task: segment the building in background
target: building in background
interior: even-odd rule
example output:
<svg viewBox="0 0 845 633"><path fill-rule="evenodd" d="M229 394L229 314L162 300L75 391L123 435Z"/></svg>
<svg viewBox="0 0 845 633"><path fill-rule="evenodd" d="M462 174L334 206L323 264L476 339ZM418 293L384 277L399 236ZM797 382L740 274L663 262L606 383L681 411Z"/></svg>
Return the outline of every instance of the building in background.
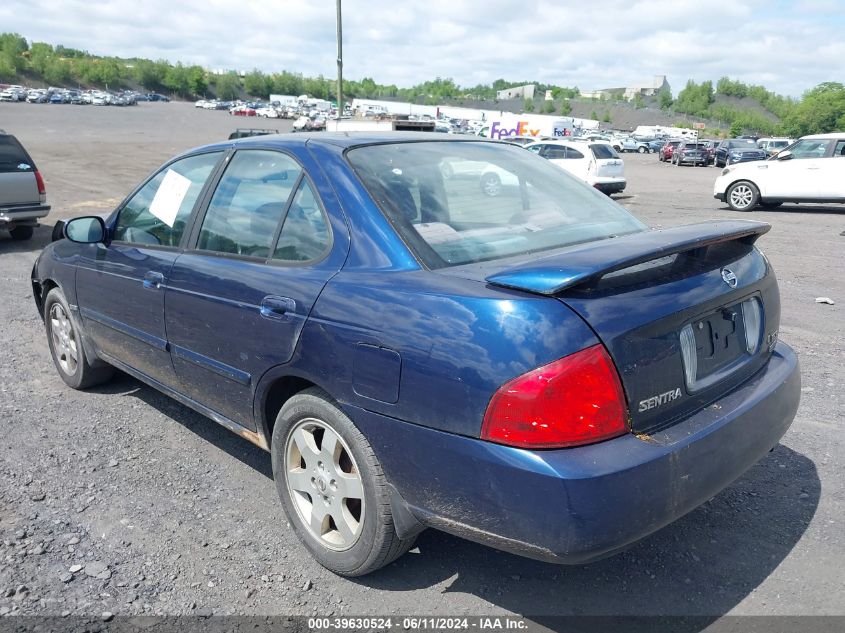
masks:
<svg viewBox="0 0 845 633"><path fill-rule="evenodd" d="M524 99L533 99L534 97L536 87L533 83L527 85L519 86L497 91L497 100Z"/></svg>
<svg viewBox="0 0 845 633"><path fill-rule="evenodd" d="M594 91L582 91L581 96L586 98L605 99L610 100L621 98L628 100L634 99L637 94L644 97L657 95L664 90L670 91L671 89L665 75L655 75L651 82L647 82L635 84L625 87L599 89Z"/></svg>

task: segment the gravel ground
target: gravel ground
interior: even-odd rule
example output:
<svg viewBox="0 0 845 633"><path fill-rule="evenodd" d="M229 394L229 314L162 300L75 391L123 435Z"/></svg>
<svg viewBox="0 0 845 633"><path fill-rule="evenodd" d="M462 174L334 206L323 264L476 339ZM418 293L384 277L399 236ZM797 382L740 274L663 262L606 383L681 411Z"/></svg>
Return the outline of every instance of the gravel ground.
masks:
<svg viewBox="0 0 845 633"><path fill-rule="evenodd" d="M0 317L7 331L0 372L0 615L201 614L527 614L533 617L558 614L662 615L845 614L843 462L845 458L843 391L845 276L845 208L794 206L752 214L775 228L759 242L778 272L783 300L781 339L795 347L803 364L803 395L797 418L780 446L722 494L625 553L589 566L560 567L515 557L430 530L421 535L415 550L384 570L359 580L340 579L318 566L297 543L277 501L267 453L127 376L83 394L66 388L53 367L28 284L30 269L56 218L107 211L148 172L177 151L223 138L237 125L287 129L290 122L232 118L221 112L196 111L187 104L142 104L135 108L105 108L1 103L0 127L18 135L44 173L53 213L31 242L17 243L0 235ZM681 168L659 163L654 155L625 157L630 189L618 201L652 225L670 226L709 218L738 218L711 197L715 168ZM814 303L819 295L833 298L835 306Z"/></svg>

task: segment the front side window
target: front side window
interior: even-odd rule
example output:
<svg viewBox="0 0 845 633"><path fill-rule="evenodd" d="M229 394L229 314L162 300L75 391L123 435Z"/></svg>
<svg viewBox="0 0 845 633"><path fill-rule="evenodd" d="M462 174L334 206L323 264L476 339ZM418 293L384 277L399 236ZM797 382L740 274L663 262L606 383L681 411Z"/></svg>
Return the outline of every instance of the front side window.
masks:
<svg viewBox="0 0 845 633"><path fill-rule="evenodd" d="M269 257L277 227L302 170L294 159L285 154L266 150L241 150L236 153L227 167L213 195L202 223L197 244L198 249L230 254L264 258Z"/></svg>
<svg viewBox="0 0 845 633"><path fill-rule="evenodd" d="M792 146L791 151L792 157L798 159L808 159L821 158L827 155L828 149L830 148L832 141L828 139L817 140L807 139L799 141Z"/></svg>
<svg viewBox="0 0 845 633"><path fill-rule="evenodd" d="M120 210L113 237L115 241L157 246L178 247L194 205L205 183L221 156L223 152L213 152L184 158L168 165L147 182Z"/></svg>
<svg viewBox="0 0 845 633"><path fill-rule="evenodd" d="M839 140L836 144L834 151L834 157L845 157L845 140Z"/></svg>
<svg viewBox="0 0 845 633"><path fill-rule="evenodd" d="M544 251L644 230L645 226L614 202L547 161L514 146L480 142L414 142L374 145L348 150L347 158L374 200L404 240L422 262L430 268L452 266ZM461 161L474 164L476 168L444 178L441 167L444 161Z"/></svg>

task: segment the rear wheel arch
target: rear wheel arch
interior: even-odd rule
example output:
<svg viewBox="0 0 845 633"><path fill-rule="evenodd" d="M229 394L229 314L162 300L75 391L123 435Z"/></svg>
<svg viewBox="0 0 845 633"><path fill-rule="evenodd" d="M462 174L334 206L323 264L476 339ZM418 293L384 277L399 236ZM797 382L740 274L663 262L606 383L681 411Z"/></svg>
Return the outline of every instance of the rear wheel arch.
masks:
<svg viewBox="0 0 845 633"><path fill-rule="evenodd" d="M287 401L300 392L316 387L325 390L322 386L318 385L312 381L300 376L289 374L274 377L265 389L261 398L258 424L266 439L268 447L271 446L273 430L278 413Z"/></svg>

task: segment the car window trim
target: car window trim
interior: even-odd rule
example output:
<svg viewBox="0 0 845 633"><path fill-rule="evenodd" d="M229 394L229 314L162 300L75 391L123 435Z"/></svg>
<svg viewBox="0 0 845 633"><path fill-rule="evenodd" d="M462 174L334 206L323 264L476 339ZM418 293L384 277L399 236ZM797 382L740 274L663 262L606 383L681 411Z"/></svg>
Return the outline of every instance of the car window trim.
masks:
<svg viewBox="0 0 845 633"><path fill-rule="evenodd" d="M268 263L289 267L302 267L315 265L323 261L331 254L334 244L331 219L321 198L318 190L307 172L303 169L301 176L296 185L284 211L281 222L274 237L274 241L271 248ZM278 246L278 242L284 229L285 222L296 195L303 182L309 186L322 215L327 228L327 241L325 247L318 257L308 260L290 260L278 259L273 256Z"/></svg>
<svg viewBox="0 0 845 633"><path fill-rule="evenodd" d="M192 230L198 208L203 201L210 183L216 175L225 156L230 152L222 147L179 156L172 159L150 174L145 180L129 193L113 212L108 222L109 244L136 246L157 250L176 251L181 252L185 250L186 239ZM174 164L182 160L215 153L221 153L217 163L212 169L203 186L193 206L178 246L144 244L112 239L120 215L129 201L154 178Z"/></svg>
<svg viewBox="0 0 845 633"><path fill-rule="evenodd" d="M198 199L199 206L194 208L193 217L190 227L190 237L182 246L181 252L268 264L286 267L299 267L315 265L325 260L332 252L334 245L333 232L330 217L316 187L302 162L291 152L280 148L261 145L246 147L235 146L229 149L208 180L207 185ZM208 210L211 200L231 161L238 152L248 152L251 151L272 151L289 157L300 167L301 171L292 189L276 227L267 258L197 248L200 231ZM274 253L290 207L303 180L306 180L312 191L326 223L328 235L327 244L320 257L305 261L279 260L272 257Z"/></svg>
<svg viewBox="0 0 845 633"><path fill-rule="evenodd" d="M196 214L191 227L190 236L183 250L214 253L219 251L209 251L197 248L200 232L213 196L222 180L229 165L238 152L263 151L270 151L283 154L295 162L300 168L302 173L306 170L300 161L291 153L281 149L258 145L247 147L234 146L230 148L214 176L212 184L201 198L201 206L196 209ZM288 199L288 203L293 195L293 189Z"/></svg>

